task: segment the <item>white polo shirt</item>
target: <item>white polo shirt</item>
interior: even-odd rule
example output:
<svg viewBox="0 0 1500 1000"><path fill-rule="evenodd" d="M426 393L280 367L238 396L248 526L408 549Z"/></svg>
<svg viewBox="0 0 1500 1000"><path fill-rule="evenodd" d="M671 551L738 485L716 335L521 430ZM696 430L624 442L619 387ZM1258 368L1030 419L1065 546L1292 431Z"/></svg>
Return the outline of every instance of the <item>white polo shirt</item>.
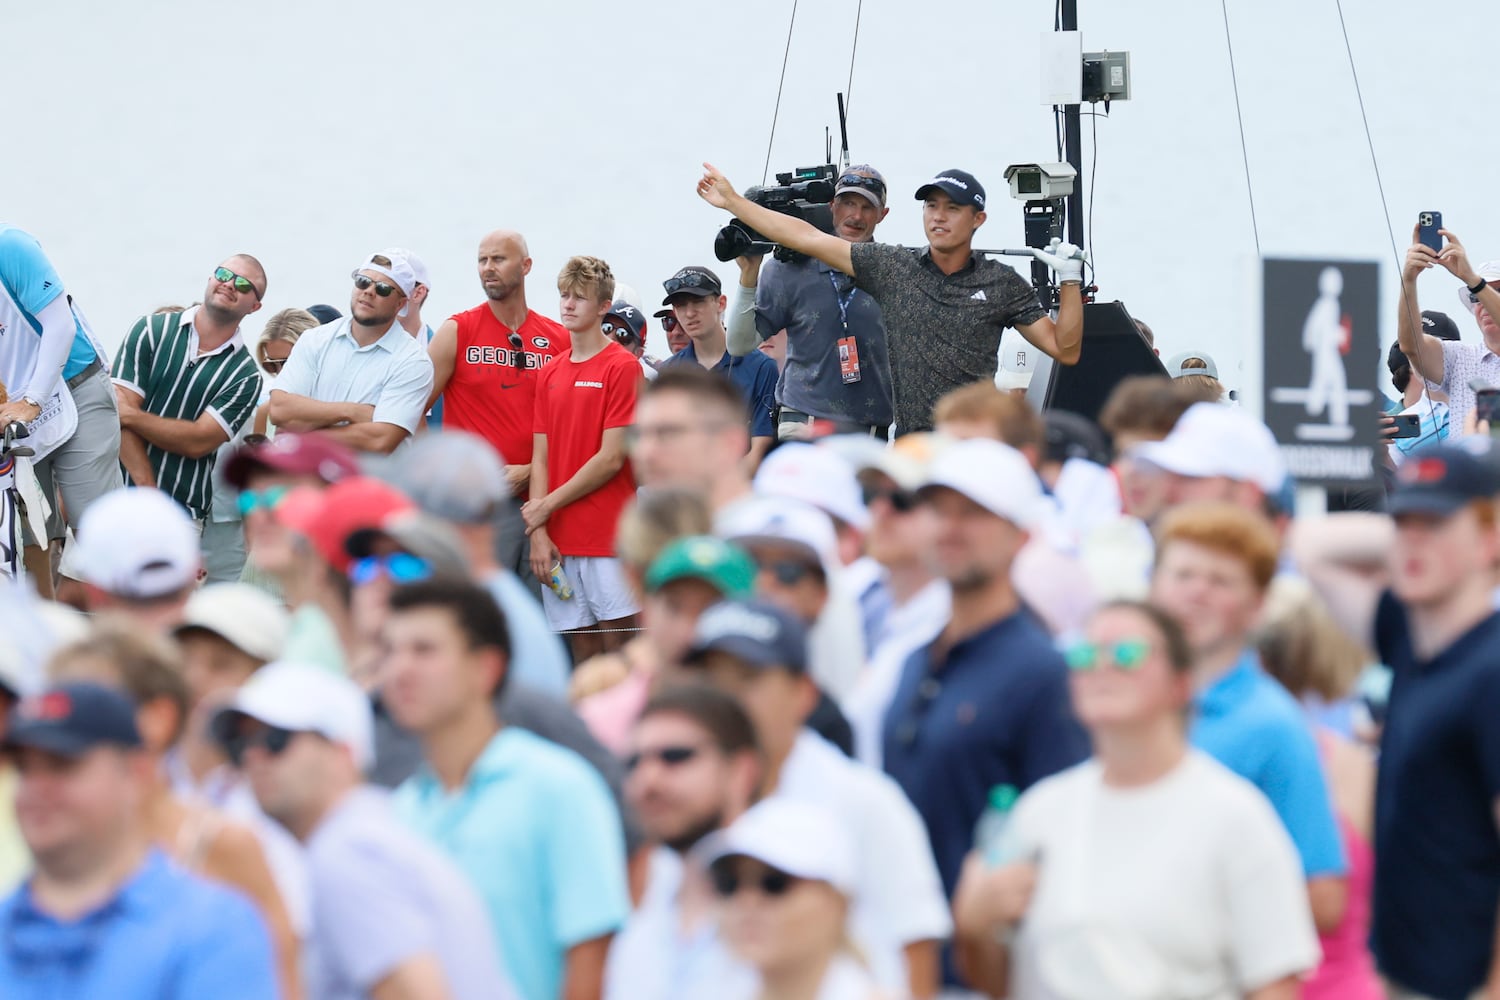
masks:
<svg viewBox="0 0 1500 1000"><path fill-rule="evenodd" d="M352 336L353 318L347 317L306 331L295 344L273 389L325 402L348 402L375 406L373 421L394 424L414 434L422 422L434 381L433 367L424 347L395 321L375 343L361 347Z"/></svg>
<svg viewBox="0 0 1500 1000"><path fill-rule="evenodd" d="M926 830L919 814L897 784L885 774L846 758L839 750L810 731L804 729L784 765L774 795L816 804L838 815L859 844L858 877L849 920L850 937L868 959L873 976L882 988L905 996L910 983L903 950L907 944L949 938L952 928L950 913Z"/></svg>

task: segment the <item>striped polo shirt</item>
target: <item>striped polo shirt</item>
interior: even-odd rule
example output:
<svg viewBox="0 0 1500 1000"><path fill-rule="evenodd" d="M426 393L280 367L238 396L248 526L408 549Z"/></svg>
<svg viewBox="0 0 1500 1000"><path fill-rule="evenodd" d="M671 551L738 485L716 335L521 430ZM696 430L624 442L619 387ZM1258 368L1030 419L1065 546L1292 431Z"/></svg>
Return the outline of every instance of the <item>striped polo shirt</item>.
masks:
<svg viewBox="0 0 1500 1000"><path fill-rule="evenodd" d="M194 422L208 412L231 438L252 414L259 396L261 380L258 369L238 332L217 350L200 355L197 334L192 324L197 308L181 313L160 314L141 318L130 331L115 359L112 372L113 381L142 395L142 409L161 417ZM159 487L200 518L210 515L213 489L212 474L217 451L197 459L175 454L148 442L147 450Z"/></svg>

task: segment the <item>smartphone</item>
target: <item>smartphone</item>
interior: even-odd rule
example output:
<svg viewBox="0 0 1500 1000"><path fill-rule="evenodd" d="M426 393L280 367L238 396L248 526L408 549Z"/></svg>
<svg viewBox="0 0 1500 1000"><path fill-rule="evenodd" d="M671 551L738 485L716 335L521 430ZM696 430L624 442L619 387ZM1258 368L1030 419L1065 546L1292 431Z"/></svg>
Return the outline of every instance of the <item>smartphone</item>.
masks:
<svg viewBox="0 0 1500 1000"><path fill-rule="evenodd" d="M1424 211L1419 214L1418 241L1435 252L1442 252L1442 237L1439 231L1443 228L1442 213L1437 211Z"/></svg>
<svg viewBox="0 0 1500 1000"><path fill-rule="evenodd" d="M1470 380L1469 387L1474 393L1475 401L1474 408L1476 420L1488 421L1491 436L1500 437L1500 389L1486 384L1478 379Z"/></svg>
<svg viewBox="0 0 1500 1000"><path fill-rule="evenodd" d="M1397 431L1391 436L1396 439L1406 439L1420 437L1421 414L1397 414L1393 416Z"/></svg>

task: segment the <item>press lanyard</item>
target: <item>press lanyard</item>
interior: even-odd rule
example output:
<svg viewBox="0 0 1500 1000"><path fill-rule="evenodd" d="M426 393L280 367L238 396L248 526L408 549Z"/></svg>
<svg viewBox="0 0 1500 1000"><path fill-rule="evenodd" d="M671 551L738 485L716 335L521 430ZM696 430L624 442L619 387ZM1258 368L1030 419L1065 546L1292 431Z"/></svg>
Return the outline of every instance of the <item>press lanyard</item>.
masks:
<svg viewBox="0 0 1500 1000"><path fill-rule="evenodd" d="M848 307L857 291L857 287L851 287L846 295L840 292L839 283L833 272L829 271L828 275L834 290L840 314L842 329L845 334L849 333L847 314Z"/></svg>

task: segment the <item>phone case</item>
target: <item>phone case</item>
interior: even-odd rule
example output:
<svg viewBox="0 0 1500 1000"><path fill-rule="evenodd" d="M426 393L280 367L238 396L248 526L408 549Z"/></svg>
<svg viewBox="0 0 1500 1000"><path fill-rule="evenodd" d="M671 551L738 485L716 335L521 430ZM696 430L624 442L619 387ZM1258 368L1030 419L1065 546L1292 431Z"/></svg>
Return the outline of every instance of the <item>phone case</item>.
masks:
<svg viewBox="0 0 1500 1000"><path fill-rule="evenodd" d="M1442 248L1442 238L1439 232L1443 225L1441 212L1435 211L1424 211L1419 214L1419 242L1427 246L1435 252L1440 252Z"/></svg>

